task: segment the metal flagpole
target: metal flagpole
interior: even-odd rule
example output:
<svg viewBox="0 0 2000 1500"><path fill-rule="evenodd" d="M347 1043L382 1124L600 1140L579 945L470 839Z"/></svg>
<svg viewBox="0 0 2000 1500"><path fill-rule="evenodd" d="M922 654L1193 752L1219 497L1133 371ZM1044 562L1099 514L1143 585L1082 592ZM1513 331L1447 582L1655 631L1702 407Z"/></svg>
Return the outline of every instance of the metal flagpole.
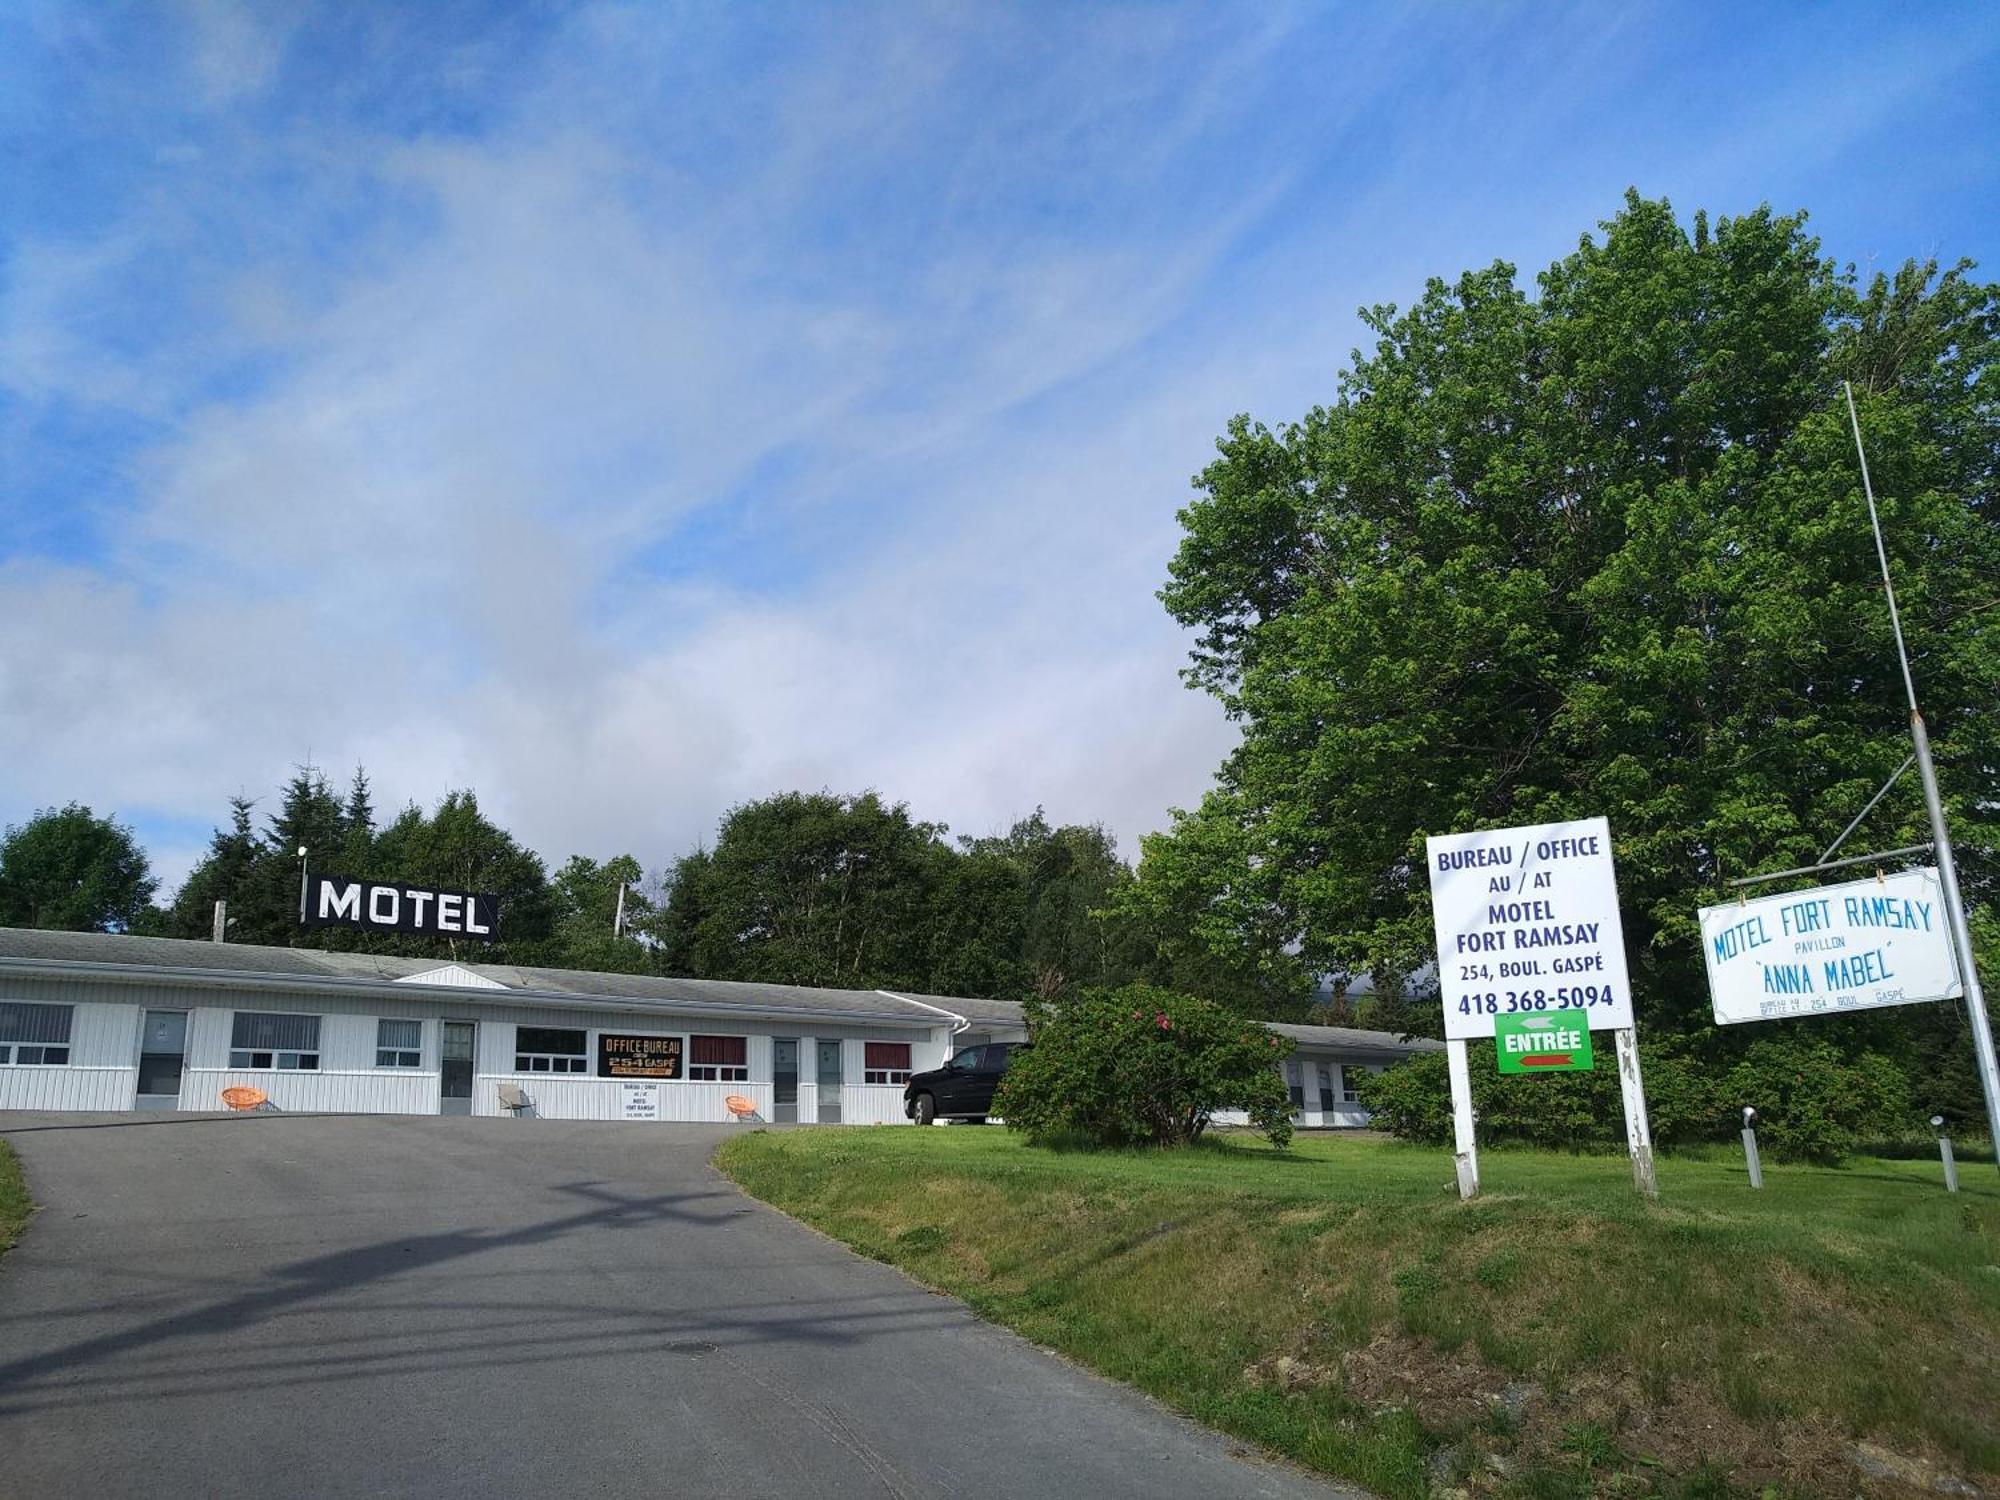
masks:
<svg viewBox="0 0 2000 1500"><path fill-rule="evenodd" d="M1938 790L1925 723L1919 711L1859 425L1850 383L1843 382L1863 483L1909 705L1912 740L1938 862L1942 898L1957 953L1977 1065L1993 1140L2000 1144L2000 1072L1958 881L1950 838Z"/></svg>

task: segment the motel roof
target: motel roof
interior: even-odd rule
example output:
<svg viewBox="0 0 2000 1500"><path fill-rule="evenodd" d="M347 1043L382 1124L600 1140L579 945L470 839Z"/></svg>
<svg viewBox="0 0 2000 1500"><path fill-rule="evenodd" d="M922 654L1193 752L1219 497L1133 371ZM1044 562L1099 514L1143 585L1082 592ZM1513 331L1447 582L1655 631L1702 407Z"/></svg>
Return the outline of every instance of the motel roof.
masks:
<svg viewBox="0 0 2000 1500"><path fill-rule="evenodd" d="M588 971L491 963L473 957L442 959L102 933L0 928L0 981L10 974L39 978L301 991L367 993L414 998L413 992L469 1000L468 988L484 1003L809 1016L877 1024L920 1025L940 1022L939 1010L982 1026L1024 1024L1023 1007L1015 1002L978 998ZM1344 1027L1273 1024L1271 1029L1303 1045L1397 1059L1413 1051L1441 1049L1442 1043Z"/></svg>

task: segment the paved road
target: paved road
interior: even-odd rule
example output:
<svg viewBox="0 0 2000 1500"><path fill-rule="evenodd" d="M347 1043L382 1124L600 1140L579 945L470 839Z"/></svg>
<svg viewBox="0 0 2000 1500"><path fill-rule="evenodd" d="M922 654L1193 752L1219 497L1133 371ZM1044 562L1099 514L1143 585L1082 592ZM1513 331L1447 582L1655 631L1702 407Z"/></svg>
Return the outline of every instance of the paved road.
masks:
<svg viewBox="0 0 2000 1500"><path fill-rule="evenodd" d="M613 1497L1323 1497L1336 1493L1061 1362L741 1195L707 1164L721 1128L376 1117L37 1116L0 1115L43 1210L0 1266L0 1495L60 1497Z"/></svg>

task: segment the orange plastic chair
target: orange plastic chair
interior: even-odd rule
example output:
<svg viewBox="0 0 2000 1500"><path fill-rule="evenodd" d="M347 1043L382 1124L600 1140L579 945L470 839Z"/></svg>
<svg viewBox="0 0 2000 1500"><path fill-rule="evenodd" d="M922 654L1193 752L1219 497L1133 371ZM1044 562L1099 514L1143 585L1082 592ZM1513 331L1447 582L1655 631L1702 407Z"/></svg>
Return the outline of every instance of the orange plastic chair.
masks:
<svg viewBox="0 0 2000 1500"><path fill-rule="evenodd" d="M221 1099L231 1111L245 1111L254 1110L267 1103L267 1096L263 1091L245 1086L232 1086L221 1091Z"/></svg>
<svg viewBox="0 0 2000 1500"><path fill-rule="evenodd" d="M723 1101L726 1109L740 1121L755 1116L758 1107L753 1101L743 1096L731 1094Z"/></svg>

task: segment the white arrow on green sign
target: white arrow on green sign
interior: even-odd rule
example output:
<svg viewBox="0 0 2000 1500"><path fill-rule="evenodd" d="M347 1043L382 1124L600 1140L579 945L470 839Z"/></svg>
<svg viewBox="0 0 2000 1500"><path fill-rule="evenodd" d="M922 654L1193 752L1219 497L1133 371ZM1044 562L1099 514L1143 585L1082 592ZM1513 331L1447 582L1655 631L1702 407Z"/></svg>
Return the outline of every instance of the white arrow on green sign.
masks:
<svg viewBox="0 0 2000 1500"><path fill-rule="evenodd" d="M1584 1008L1503 1014L1495 1018L1495 1036L1499 1073L1510 1074L1592 1070L1593 1058L1588 1013Z"/></svg>

